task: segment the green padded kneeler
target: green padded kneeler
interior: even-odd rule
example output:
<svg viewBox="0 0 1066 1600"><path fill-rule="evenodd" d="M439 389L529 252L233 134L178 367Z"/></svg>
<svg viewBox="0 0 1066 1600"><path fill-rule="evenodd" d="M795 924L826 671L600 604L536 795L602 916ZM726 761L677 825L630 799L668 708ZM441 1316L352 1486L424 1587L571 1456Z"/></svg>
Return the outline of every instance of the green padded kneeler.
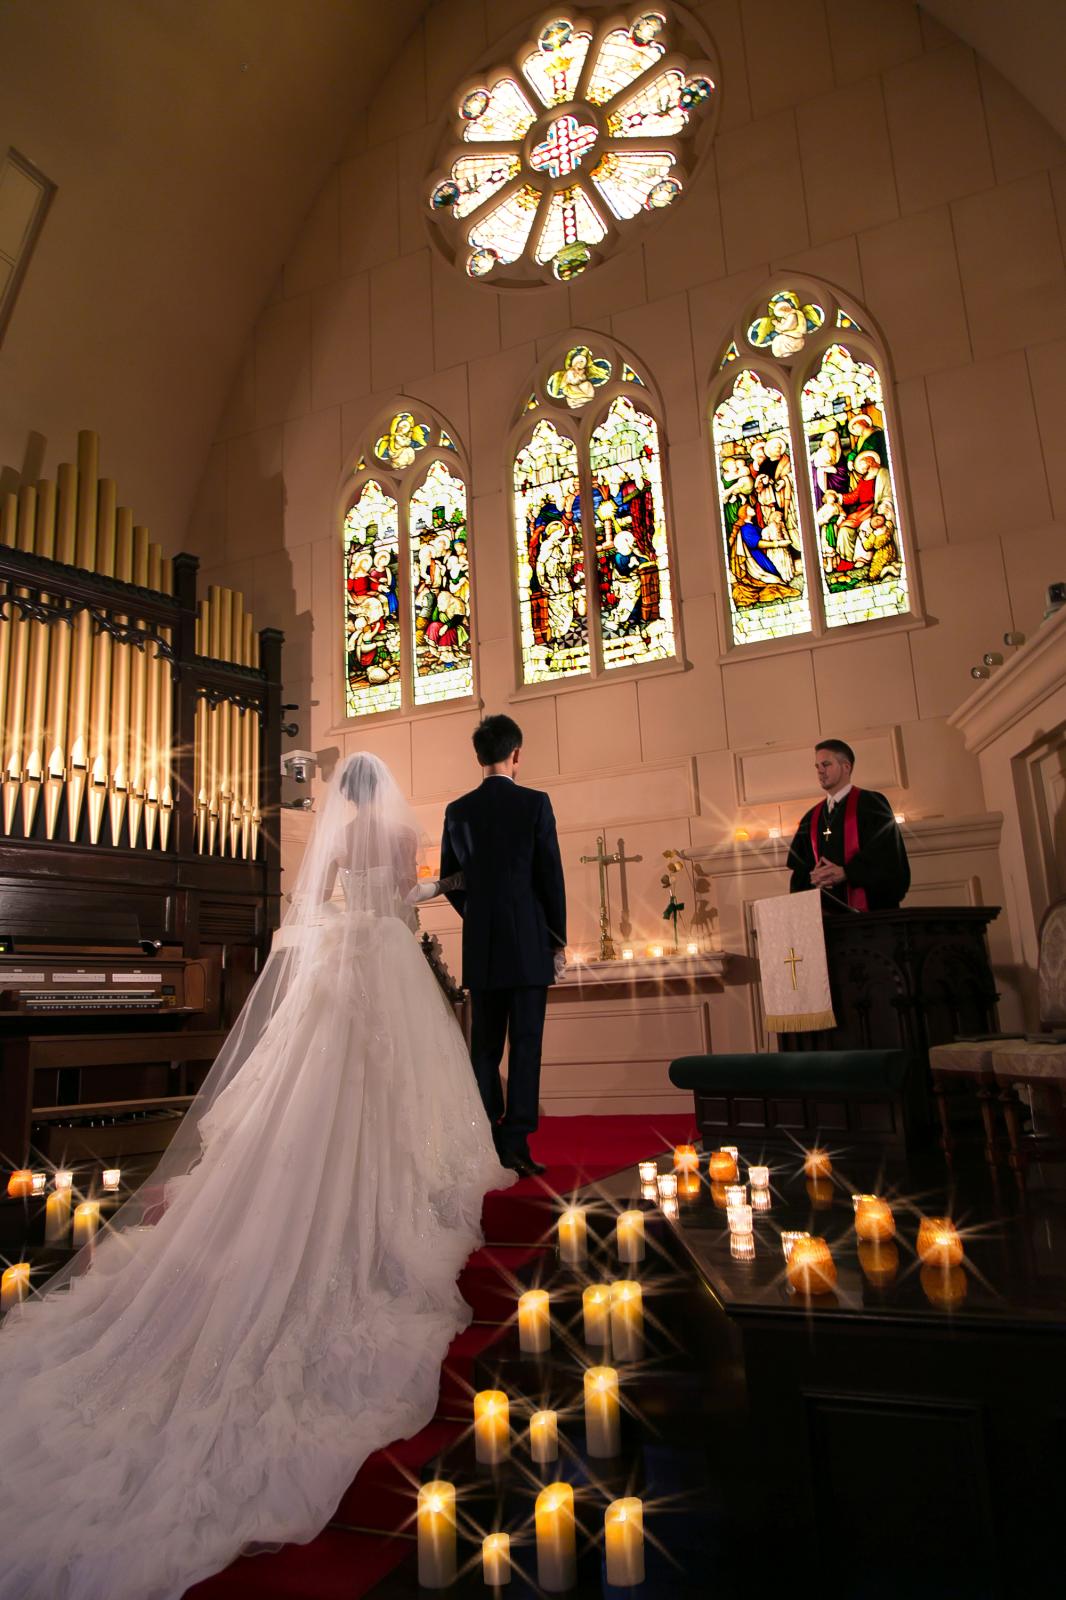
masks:
<svg viewBox="0 0 1066 1600"><path fill-rule="evenodd" d="M681 1057L670 1063L669 1076L675 1086L704 1094L800 1094L872 1092L898 1093L904 1085L908 1064L906 1052L895 1050L855 1050L696 1055Z"/></svg>

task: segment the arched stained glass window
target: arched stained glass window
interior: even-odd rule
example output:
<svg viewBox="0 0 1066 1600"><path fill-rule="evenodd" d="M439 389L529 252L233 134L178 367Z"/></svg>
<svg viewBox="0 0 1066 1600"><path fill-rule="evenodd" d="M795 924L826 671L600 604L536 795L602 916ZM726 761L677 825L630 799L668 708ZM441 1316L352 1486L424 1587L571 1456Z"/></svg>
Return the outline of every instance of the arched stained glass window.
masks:
<svg viewBox="0 0 1066 1600"><path fill-rule="evenodd" d="M637 219L649 219L678 199L707 148L717 111L716 70L709 41L691 14L665 3L657 10L631 13L626 23L566 10L540 26L537 36L524 39L510 57L455 91L453 117L443 140L428 196L439 245L461 271L499 286L573 277L609 254Z"/></svg>
<svg viewBox="0 0 1066 1600"><path fill-rule="evenodd" d="M894 455L891 407L881 382L886 360L866 316L840 304L828 286L802 279L775 284L740 315L724 348L711 397L711 422L733 645L745 645L918 614L907 564L907 535Z"/></svg>
<svg viewBox="0 0 1066 1600"><path fill-rule="evenodd" d="M660 426L656 416L657 404L643 376L605 340L566 346L546 365L534 393L521 405L513 463L517 587L522 678L526 685L634 666L647 666L676 657L677 644Z"/></svg>
<svg viewBox="0 0 1066 1600"><path fill-rule="evenodd" d="M368 434L356 459L343 533L345 593L345 714L350 717L425 707L473 695L471 600L465 467L454 433L424 408L390 411Z"/></svg>

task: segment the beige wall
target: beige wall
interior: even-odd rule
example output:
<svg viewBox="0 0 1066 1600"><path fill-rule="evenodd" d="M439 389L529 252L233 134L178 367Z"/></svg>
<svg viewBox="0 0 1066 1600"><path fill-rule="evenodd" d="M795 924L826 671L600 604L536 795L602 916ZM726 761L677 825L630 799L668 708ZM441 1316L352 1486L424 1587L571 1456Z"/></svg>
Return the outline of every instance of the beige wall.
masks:
<svg viewBox="0 0 1066 1600"><path fill-rule="evenodd" d="M666 846L724 847L736 828L790 827L804 807L811 740L828 731L861 742L860 779L881 784L909 817L959 819L986 810L978 764L946 719L970 690L969 667L1009 629L1036 626L1047 581L1066 575L1066 472L1058 439L1066 395L1066 146L993 68L903 0L714 0L696 7L722 59L722 116L714 151L690 193L652 236L570 286L510 295L464 281L440 260L426 233L423 184L448 89L530 5L448 0L432 8L382 86L374 113L324 187L248 350L204 478L186 543L203 558L206 579L243 588L260 619L285 628L287 697L301 702L299 744L327 752L372 748L391 763L434 835L445 799L473 782L470 710L343 727L331 608L338 606L336 496L342 470L371 415L400 391L437 407L463 438L472 462L481 698L489 710L511 709L527 730L527 778L549 788L560 813L577 945L595 940L595 873L577 864L602 826L645 859L630 869L636 939L660 934L659 854ZM717 529L703 404L727 328L746 296L781 266L821 276L864 304L890 343L927 626L724 662ZM664 396L686 670L515 699L504 439L539 356L571 326L608 332L634 351ZM988 901L1000 891L994 848L978 851L988 882L972 891ZM930 867L929 882L957 899L957 872ZM731 915L722 932L741 938L740 917Z"/></svg>

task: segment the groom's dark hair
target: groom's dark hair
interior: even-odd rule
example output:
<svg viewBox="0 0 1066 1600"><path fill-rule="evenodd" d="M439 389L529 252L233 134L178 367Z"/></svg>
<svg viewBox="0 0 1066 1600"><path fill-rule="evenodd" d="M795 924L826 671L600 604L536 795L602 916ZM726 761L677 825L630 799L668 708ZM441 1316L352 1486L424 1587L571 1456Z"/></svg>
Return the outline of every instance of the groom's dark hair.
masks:
<svg viewBox="0 0 1066 1600"><path fill-rule="evenodd" d="M493 766L506 760L514 751L522 746L523 740L522 731L516 722L506 715L499 714L485 717L475 730L472 737L474 748L479 764L483 767Z"/></svg>

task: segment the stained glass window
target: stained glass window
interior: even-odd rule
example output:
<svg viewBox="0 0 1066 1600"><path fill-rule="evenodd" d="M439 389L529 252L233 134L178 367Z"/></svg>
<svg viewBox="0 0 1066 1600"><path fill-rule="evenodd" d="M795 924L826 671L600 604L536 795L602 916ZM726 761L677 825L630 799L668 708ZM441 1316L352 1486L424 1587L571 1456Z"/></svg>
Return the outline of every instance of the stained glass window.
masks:
<svg viewBox="0 0 1066 1600"><path fill-rule="evenodd" d="M784 393L763 383L754 371L740 371L730 393L714 411L712 429L734 640L738 644L787 636L807 631L812 626L804 578L803 550L793 466L788 406Z"/></svg>
<svg viewBox="0 0 1066 1600"><path fill-rule="evenodd" d="M801 305L799 296L791 289L773 294L767 304L765 313L755 320L748 329L748 340L757 349L769 349L772 355L780 359L795 356L804 348L808 334L820 327L825 321L824 309L815 304Z"/></svg>
<svg viewBox="0 0 1066 1600"><path fill-rule="evenodd" d="M613 400L606 419L591 435L590 448L593 514L595 525L597 575L604 665L606 669L663 659L675 655L673 617L658 429L653 418L624 396Z"/></svg>
<svg viewBox="0 0 1066 1600"><path fill-rule="evenodd" d="M360 481L343 524L345 611L346 716L351 717L428 706L474 693L470 617L471 602L466 491L456 438L445 428L412 410L395 412L371 432L355 471ZM377 462L367 478L367 460Z"/></svg>
<svg viewBox="0 0 1066 1600"><path fill-rule="evenodd" d="M472 277L501 286L554 279L565 282L596 264L619 244L629 223L676 203L697 161L697 129L716 110L715 72L701 28L687 12L666 3L661 9L637 13L626 23L570 12L551 19L479 84L457 95L428 194L437 240L456 266Z"/></svg>
<svg viewBox="0 0 1066 1600"><path fill-rule="evenodd" d="M595 397L596 390L611 378L611 360L601 355L594 355L589 345L580 345L569 349L561 366L549 375L546 387L550 398L563 400L571 410L580 409Z"/></svg>
<svg viewBox="0 0 1066 1600"><path fill-rule="evenodd" d="M538 421L528 443L515 457L513 476L521 654L526 684L590 671L590 659L577 446L571 438L559 432L550 421Z"/></svg>
<svg viewBox="0 0 1066 1600"><path fill-rule="evenodd" d="M870 362L856 359L843 345L831 344L825 351L817 371L801 388L801 408L824 594L825 619L828 628L902 614L910 609L890 447L879 372Z"/></svg>

